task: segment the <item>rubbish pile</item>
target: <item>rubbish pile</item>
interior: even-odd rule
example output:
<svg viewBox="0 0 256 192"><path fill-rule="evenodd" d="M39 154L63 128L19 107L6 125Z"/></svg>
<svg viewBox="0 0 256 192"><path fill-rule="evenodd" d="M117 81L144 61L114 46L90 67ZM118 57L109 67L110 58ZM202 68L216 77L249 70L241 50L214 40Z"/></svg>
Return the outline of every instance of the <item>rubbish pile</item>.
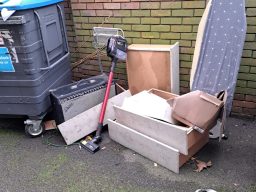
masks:
<svg viewBox="0 0 256 192"><path fill-rule="evenodd" d="M179 43L172 45L147 45L135 44L128 46L122 30L115 28L94 27L94 48L106 49L107 54L111 59L111 68L108 76L103 72L99 56L98 61L102 74L70 84L70 70L68 66L69 52L64 27L58 23L58 27L63 44L52 49L61 52L55 57L51 57L48 44L44 44L45 54L47 64L40 56L40 69L22 69L22 76L17 81L26 83L24 71L30 74L37 74L38 78L30 79L35 84L42 84L34 90L30 88L31 98L22 92L16 95L25 99L15 104L19 114L11 114L16 110L10 110L8 115L26 115L31 118L26 121L26 130L32 137L42 133L44 125L47 130L53 129L57 126L68 146L82 139L79 145L93 153L100 149L99 144L102 140L101 133L104 125L108 124L110 138L124 146L154 161L156 166L161 165L178 174L179 168L191 158L197 165L196 171L200 172L204 169L213 165L211 161L206 163L192 157L209 141L210 132L213 138L222 138L226 118L230 111L246 30L246 24L244 10L239 7L244 7L243 3L239 5L233 4L231 0L219 3L218 1L210 0L206 8L199 27L191 73L190 86L191 92L179 96ZM113 79L114 70L118 60L126 61L129 89L116 91L121 88ZM0 37L9 41L8 47L1 47L0 52L6 55L12 49L11 44L13 38L10 33L11 28L6 31L0 30ZM18 68L18 58L22 56L16 54L16 58L6 57L7 69L13 72ZM28 9L21 5L19 10L25 10L30 14L35 14L39 23L41 22L37 11L42 8L36 4ZM55 15L63 22L62 8L58 5L59 1L55 1L47 8L56 7ZM55 121L49 121L41 124L42 119L52 107ZM6 84L17 74L2 75ZM8 103L0 103L1 107L0 113L6 114ZM21 14L19 23L27 26ZM44 30L40 29L43 44L45 36ZM91 138L85 137L96 131L95 137ZM39 93L43 96L38 101L34 101ZM42 41L38 40L35 42L31 42L31 46ZM39 76L44 84L37 83ZM11 25L12 18L9 14L9 25ZM60 76L58 80L54 79L57 73ZM4 85L7 90L11 90L11 88ZM1 21L0 25L8 26ZM38 111L34 111L36 103ZM31 67L35 62L31 60ZM44 71L54 75L48 75ZM42 94L42 90L47 90Z"/></svg>
<svg viewBox="0 0 256 192"><path fill-rule="evenodd" d="M190 96L192 92L186 95L180 96L167 92L156 89L152 89L148 91L143 91L130 97L124 99L123 105L118 106L114 106L115 114L115 120L108 120L109 134L112 139L117 142L152 160L158 164L163 166L177 173L179 172L179 167L183 165L186 162L208 142L209 138L209 130L215 126L219 115L224 108L224 102L213 96L203 93ZM193 108L190 108L178 105L183 98L187 98L191 101L195 101ZM204 114L202 118L198 117L200 114ZM216 110L208 110L211 108L216 108ZM183 105L186 101L182 101ZM213 101L217 103L212 103Z"/></svg>
<svg viewBox="0 0 256 192"><path fill-rule="evenodd" d="M108 102L106 110L106 116L102 125L108 124L110 138L119 143L150 159L156 163L178 173L181 166L191 158L196 163L197 167L196 171L200 172L204 169L213 165L211 161L206 163L192 157L208 142L210 133L212 138L222 138L226 118L229 113L230 105L233 96L235 81L238 71L246 29L245 21L244 9L238 9L238 5L230 4L230 0L220 4L216 1L210 0L200 23L198 33L191 73L190 92L179 97L179 46L178 42L174 45L145 45L133 44L128 47L126 60L129 89L112 97ZM98 115L100 112L101 103L59 125L59 129L68 145L82 138L96 130ZM221 22L227 18L225 14L227 12L237 13L235 17L230 16L224 27ZM232 33L227 32L228 28L234 29ZM234 45L239 42L237 46L233 49ZM223 7L225 7L225 12L223 12ZM240 21L239 25L235 22ZM236 40L232 37L235 36Z"/></svg>

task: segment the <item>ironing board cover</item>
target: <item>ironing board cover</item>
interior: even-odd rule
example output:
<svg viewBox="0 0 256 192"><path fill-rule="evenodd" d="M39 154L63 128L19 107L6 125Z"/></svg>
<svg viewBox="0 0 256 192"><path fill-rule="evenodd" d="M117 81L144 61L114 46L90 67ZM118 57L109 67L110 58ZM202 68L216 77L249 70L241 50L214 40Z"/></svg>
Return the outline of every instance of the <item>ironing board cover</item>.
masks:
<svg viewBox="0 0 256 192"><path fill-rule="evenodd" d="M201 90L211 94L215 94L225 89L228 91L227 108L228 115L231 112L232 102L236 84L244 42L245 40L247 24L246 23L245 4L244 0L210 0L200 23L197 38L193 60L190 81L190 87L192 91L197 90Z"/></svg>

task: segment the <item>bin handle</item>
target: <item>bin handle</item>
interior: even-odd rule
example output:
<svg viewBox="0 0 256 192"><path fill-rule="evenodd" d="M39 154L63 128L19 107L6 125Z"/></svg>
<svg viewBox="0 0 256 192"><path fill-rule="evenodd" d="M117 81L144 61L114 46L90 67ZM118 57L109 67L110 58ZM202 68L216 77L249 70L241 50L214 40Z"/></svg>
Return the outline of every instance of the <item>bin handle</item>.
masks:
<svg viewBox="0 0 256 192"><path fill-rule="evenodd" d="M65 29L63 28L65 28L64 17L62 10L59 4L57 4L57 7L59 11L61 18L61 22L62 26L61 31L63 33L65 44L66 52L69 52L69 48L67 38L67 34Z"/></svg>
<svg viewBox="0 0 256 192"><path fill-rule="evenodd" d="M69 52L67 52L61 59L55 62L50 66L48 67L38 69L41 71L49 70L53 68L64 60L69 56Z"/></svg>
<svg viewBox="0 0 256 192"><path fill-rule="evenodd" d="M55 62L50 66L43 68L35 69L31 69L27 70L26 68L25 73L27 74L33 74L37 72L46 71L51 69L58 65L58 64L63 62L68 56L69 58L69 52L67 52L62 58Z"/></svg>
<svg viewBox="0 0 256 192"><path fill-rule="evenodd" d="M48 54L44 45L45 45L45 41L44 37L42 33L42 30L41 19L37 11L35 10L34 9L34 14L35 14L38 20L40 29L40 31L39 29L40 33L43 43L43 48L45 53L46 59L48 66L50 66L50 63Z"/></svg>

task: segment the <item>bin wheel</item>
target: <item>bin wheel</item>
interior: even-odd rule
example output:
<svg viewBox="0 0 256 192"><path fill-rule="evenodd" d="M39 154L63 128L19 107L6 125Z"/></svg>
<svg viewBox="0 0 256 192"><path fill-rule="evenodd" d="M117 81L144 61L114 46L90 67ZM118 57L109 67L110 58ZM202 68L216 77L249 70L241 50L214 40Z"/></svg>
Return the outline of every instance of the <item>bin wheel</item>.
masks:
<svg viewBox="0 0 256 192"><path fill-rule="evenodd" d="M26 124L25 127L25 132L27 136L31 137L35 137L39 136L43 133L44 129L44 127L42 123L39 124L35 123L36 124L32 123L34 124Z"/></svg>

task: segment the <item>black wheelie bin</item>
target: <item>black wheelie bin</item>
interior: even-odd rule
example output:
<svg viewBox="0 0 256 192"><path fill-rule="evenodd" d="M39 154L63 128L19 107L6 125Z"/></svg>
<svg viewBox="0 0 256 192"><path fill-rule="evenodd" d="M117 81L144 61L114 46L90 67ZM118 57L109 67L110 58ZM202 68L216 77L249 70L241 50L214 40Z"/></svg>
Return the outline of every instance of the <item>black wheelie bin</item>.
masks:
<svg viewBox="0 0 256 192"><path fill-rule="evenodd" d="M0 0L0 8L1 12L0 23L0 117L22 117L27 119L25 122L25 132L32 137L40 135L44 130L42 120L47 113L50 112L52 107L49 90L62 86L71 82L70 55L68 47L64 16L64 8L61 3L63 0ZM11 16L7 17L10 12Z"/></svg>

